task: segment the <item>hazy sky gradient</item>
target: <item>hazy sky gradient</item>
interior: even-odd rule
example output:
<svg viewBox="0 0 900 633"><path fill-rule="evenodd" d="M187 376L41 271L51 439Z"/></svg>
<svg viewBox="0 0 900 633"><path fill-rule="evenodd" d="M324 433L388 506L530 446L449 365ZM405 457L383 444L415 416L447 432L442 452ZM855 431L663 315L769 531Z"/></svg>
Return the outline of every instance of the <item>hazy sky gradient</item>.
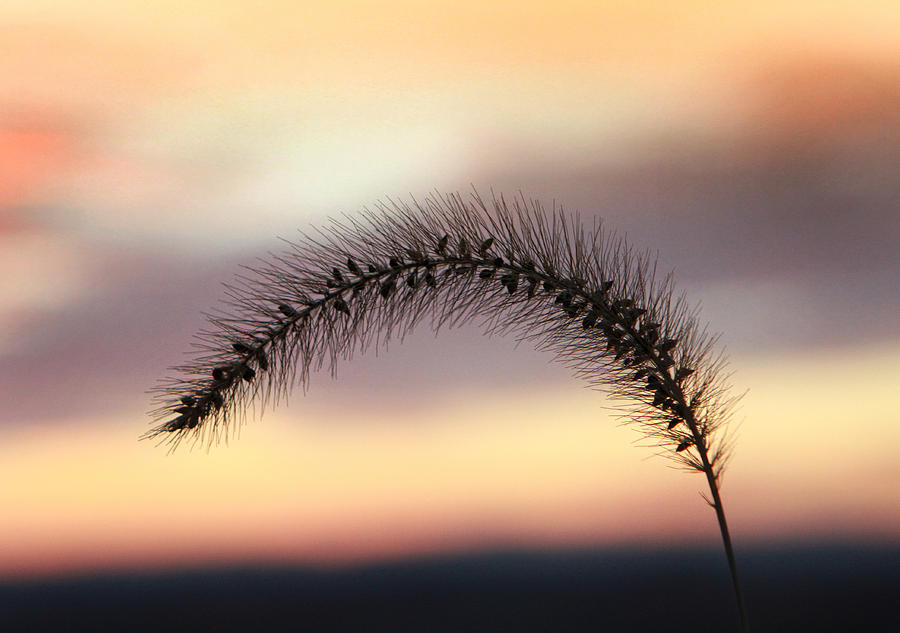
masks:
<svg viewBox="0 0 900 633"><path fill-rule="evenodd" d="M736 391L749 390L740 411L736 458L726 475L725 495L737 541L875 538L895 542L900 536L900 419L893 396L900 378L900 43L897 5L840 2L522 3L227 3L30 2L0 7L0 270L0 478L0 575L234 560L352 560L486 545L715 541L714 519L697 494L703 481L666 468L610 417L603 394L586 390L546 356L510 340L484 340L473 326L433 337L429 332L341 367L338 382L316 375L310 393L250 424L232 446L172 455L135 439L146 427L147 389L183 358L193 333L239 266L280 247L276 238L387 196L424 195L433 189L521 192L601 217L639 247L657 250L730 350Z"/></svg>

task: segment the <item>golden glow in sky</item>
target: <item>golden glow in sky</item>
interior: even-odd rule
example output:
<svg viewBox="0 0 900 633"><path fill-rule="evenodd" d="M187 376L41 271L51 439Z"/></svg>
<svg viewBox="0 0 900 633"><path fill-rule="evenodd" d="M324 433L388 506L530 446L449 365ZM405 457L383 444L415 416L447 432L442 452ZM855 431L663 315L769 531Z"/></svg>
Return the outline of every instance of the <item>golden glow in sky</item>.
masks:
<svg viewBox="0 0 900 633"><path fill-rule="evenodd" d="M0 489L1 568L5 574L132 566L159 566L247 560L336 562L492 544L550 544L712 542L716 528L698 496L702 478L665 468L667 462L632 444L638 435L603 411L604 395L573 383L512 401L505 394L449 393L429 410L367 416L362 408L315 400L310 411L300 399L296 419L283 413L268 416L249 427L228 447L172 454L133 441L134 423L120 419L70 420L60 426L10 432L0 452L0 478L16 484ZM744 542L789 538L826 539L849 532L856 538L895 539L900 521L895 447L900 431L885 395L900 377L899 354L872 380L867 373L878 353L872 351L850 363L842 353L805 355L743 364L739 376L753 387L741 408L737 455L726 475L725 491L736 534ZM847 427L848 414L865 426L866 435L881 439L873 445ZM833 404L836 391L853 393L852 413Z"/></svg>

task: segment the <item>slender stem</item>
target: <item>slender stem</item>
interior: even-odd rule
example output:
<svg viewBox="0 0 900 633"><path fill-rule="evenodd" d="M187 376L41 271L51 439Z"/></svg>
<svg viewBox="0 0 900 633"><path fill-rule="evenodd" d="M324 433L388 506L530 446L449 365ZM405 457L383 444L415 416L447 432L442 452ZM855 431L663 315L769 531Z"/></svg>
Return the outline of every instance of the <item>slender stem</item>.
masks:
<svg viewBox="0 0 900 633"><path fill-rule="evenodd" d="M739 612L742 633L749 633L749 625L747 613L740 586L736 561L724 510L715 475L708 461L706 448L705 444L699 451L713 500L712 504L718 521L729 566L731 578Z"/></svg>

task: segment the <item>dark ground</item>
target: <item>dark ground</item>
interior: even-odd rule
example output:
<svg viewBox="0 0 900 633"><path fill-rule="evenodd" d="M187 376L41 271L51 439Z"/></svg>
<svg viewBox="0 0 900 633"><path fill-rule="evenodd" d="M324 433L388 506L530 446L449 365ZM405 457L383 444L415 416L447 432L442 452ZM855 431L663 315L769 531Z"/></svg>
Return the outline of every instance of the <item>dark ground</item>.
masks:
<svg viewBox="0 0 900 633"><path fill-rule="evenodd" d="M174 631L451 632L482 631L547 632L616 631L715 632L737 630L736 614L722 552L710 549L656 550L650 549L491 552L429 558L334 570L287 567L251 567L108 575L38 581L0 583L0 628L1 632L38 631ZM845 546L758 547L738 553L753 632L900 632L900 546Z"/></svg>

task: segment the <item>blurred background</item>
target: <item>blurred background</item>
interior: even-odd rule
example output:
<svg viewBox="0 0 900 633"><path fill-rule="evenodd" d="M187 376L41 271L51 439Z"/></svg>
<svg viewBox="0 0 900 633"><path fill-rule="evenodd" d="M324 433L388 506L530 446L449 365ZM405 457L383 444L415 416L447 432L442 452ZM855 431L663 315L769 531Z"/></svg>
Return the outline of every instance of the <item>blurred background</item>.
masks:
<svg viewBox="0 0 900 633"><path fill-rule="evenodd" d="M519 193L602 218L637 247L656 250L729 350L735 392L748 391L737 414L737 452L724 478L724 498L747 587L750 618L774 631L794 621L840 631L840 614L860 613L877 623L900 586L900 408L900 37L900 4L842 0L734 2L294 2L3 0L0 17L0 622L87 623L110 617L111 602L124 622L150 604L198 630L246 605L251 623L265 609L275 620L341 614L353 630L595 630L630 630L642 618L692 630L725 630L736 621L714 515L698 495L705 483L634 445L639 434L616 423L603 393L586 389L548 357L510 339L485 339L475 326L440 334L421 330L404 343L340 366L338 380L314 375L310 391L247 425L231 446L174 453L136 439L148 426L149 388L189 351L192 336L222 295L221 283L302 229L385 198L423 197L432 190ZM699 595L712 606L700 625L684 610Z"/></svg>

